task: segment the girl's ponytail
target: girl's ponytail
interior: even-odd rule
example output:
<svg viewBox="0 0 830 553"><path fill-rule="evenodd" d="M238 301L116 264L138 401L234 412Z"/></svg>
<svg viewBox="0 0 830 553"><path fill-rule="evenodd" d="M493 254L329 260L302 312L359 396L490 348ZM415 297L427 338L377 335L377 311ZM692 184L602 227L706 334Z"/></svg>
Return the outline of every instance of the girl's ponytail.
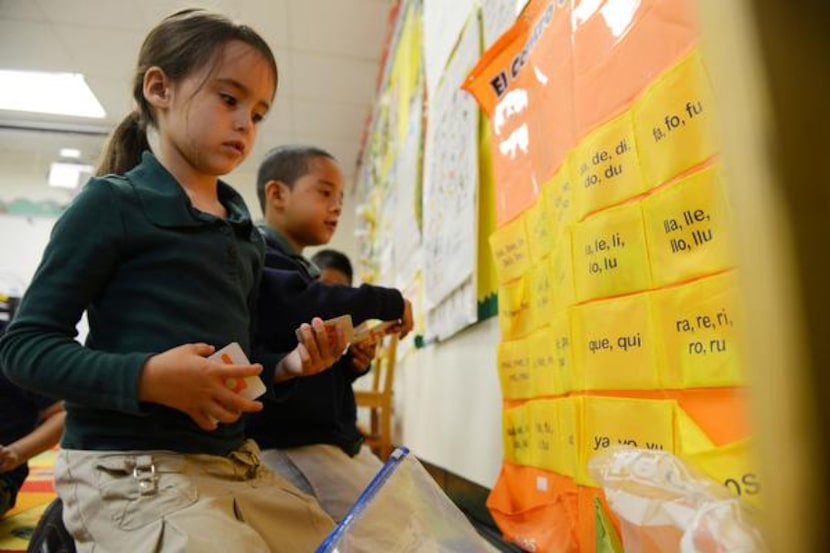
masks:
<svg viewBox="0 0 830 553"><path fill-rule="evenodd" d="M105 151L96 171L97 176L109 174L122 174L128 171L140 163L143 151L150 149L146 131L146 126L142 120L141 114L137 111L133 111L118 125L111 135Z"/></svg>

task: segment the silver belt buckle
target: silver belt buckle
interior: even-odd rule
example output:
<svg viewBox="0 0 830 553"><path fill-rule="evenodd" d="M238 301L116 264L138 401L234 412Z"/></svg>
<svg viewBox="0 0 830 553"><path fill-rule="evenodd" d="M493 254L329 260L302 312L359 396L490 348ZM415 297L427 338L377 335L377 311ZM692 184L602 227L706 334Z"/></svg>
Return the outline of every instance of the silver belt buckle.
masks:
<svg viewBox="0 0 830 553"><path fill-rule="evenodd" d="M140 495L151 495L157 493L158 489L158 475L151 456L147 455L142 455L135 458L135 463L132 470L132 476L137 483Z"/></svg>

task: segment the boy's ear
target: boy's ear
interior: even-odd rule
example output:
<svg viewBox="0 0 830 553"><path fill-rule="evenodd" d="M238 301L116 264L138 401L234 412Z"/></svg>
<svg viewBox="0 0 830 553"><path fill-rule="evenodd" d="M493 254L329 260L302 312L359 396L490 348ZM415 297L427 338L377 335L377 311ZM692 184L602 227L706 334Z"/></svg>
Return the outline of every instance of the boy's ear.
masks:
<svg viewBox="0 0 830 553"><path fill-rule="evenodd" d="M264 189L265 193L265 197L268 204L280 206L284 205L290 193L290 189L286 183L280 180L269 180L266 184Z"/></svg>
<svg viewBox="0 0 830 553"><path fill-rule="evenodd" d="M171 98L170 91L170 82L165 72L157 66L152 66L145 72L143 82L143 95L149 104L157 108L163 108L168 106Z"/></svg>

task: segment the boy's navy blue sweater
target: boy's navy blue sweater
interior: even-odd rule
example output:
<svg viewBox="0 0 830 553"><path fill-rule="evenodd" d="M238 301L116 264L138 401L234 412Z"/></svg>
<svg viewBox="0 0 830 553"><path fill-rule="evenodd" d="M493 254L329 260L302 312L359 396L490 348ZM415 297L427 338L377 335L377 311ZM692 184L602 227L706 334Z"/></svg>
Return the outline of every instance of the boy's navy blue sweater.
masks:
<svg viewBox="0 0 830 553"><path fill-rule="evenodd" d="M403 297L398 290L368 285L355 288L318 282L311 275L308 261L290 247L281 236L271 229L263 229L266 243L266 261L260 289L256 343L268 351L289 351L297 345L295 329L316 316L325 319L349 313L355 326L368 319L394 320L403 317L404 307ZM293 387L292 392L279 401L264 399L265 409L249 418L246 432L264 449L293 447L316 444L331 444L339 447L351 455L357 454L363 439L356 425L356 407L352 384L360 374L352 366L351 356L347 354L333 366L315 375L294 379L285 385Z"/></svg>

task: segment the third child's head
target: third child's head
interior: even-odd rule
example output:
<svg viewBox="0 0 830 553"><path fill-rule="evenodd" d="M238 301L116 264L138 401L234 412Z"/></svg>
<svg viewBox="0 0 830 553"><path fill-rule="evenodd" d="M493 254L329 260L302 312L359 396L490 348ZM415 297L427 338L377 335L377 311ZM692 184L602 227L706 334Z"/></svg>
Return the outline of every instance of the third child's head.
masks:
<svg viewBox="0 0 830 553"><path fill-rule="evenodd" d="M289 145L276 148L268 153L258 169L257 191L263 214L268 225L277 230L299 251L308 246L321 245L329 242L336 228L341 213L343 196L343 176L338 164L332 155L322 149L306 146Z"/></svg>
<svg viewBox="0 0 830 553"><path fill-rule="evenodd" d="M271 50L262 38L250 27L234 23L223 16L201 10L184 10L166 18L147 35L141 48L133 81L132 94L137 107L115 132L99 172L126 172L140 161L141 151L148 148L146 129L153 126L158 132L158 143L153 151L165 167L181 180L214 178L235 169L252 151L259 123L268 111L275 95L277 80L277 66Z"/></svg>
<svg viewBox="0 0 830 553"><path fill-rule="evenodd" d="M319 281L331 284L338 284L347 286L351 286L353 282L353 268L347 255L337 250L331 249L323 249L318 251L312 256L311 260L321 271Z"/></svg>

